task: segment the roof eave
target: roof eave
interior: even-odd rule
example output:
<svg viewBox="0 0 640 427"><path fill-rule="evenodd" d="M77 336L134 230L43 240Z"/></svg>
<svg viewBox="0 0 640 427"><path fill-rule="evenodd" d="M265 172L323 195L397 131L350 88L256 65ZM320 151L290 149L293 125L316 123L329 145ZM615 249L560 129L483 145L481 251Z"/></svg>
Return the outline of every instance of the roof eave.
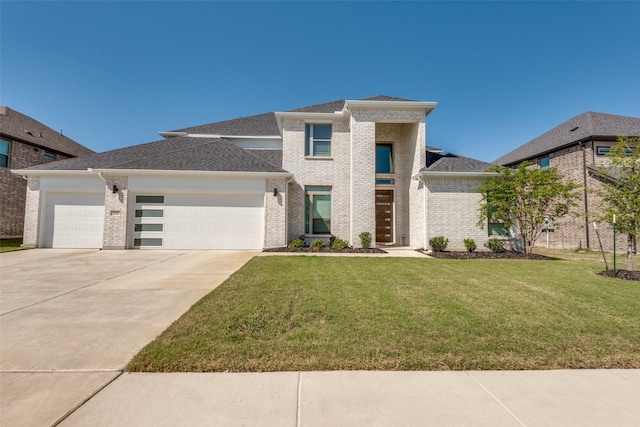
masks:
<svg viewBox="0 0 640 427"><path fill-rule="evenodd" d="M348 110L353 107L364 108L372 108L376 109L387 108L416 109L421 109L425 111L425 116L435 109L437 105L437 102L407 101L383 101L361 100L346 100L343 110Z"/></svg>
<svg viewBox="0 0 640 427"><path fill-rule="evenodd" d="M499 175L498 173L494 172L479 172L445 171L430 171L421 171L417 174L412 177L412 179L419 179L427 177L451 177L474 178L488 178Z"/></svg>

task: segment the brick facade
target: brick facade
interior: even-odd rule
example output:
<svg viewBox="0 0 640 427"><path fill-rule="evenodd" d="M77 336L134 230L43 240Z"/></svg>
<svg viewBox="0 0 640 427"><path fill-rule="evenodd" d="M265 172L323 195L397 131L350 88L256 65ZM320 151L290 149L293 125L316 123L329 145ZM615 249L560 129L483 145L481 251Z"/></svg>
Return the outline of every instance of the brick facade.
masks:
<svg viewBox="0 0 640 427"><path fill-rule="evenodd" d="M15 237L23 237L25 214L25 208L27 185L27 181L22 177L11 173L10 169L20 169L51 162L55 159L44 158L45 151L43 149L11 139L4 136L2 139L10 143L10 150L8 164L8 168L0 167L0 191L2 195L2 203L0 203L0 238ZM56 154L55 160L63 160L72 157Z"/></svg>
<svg viewBox="0 0 640 427"><path fill-rule="evenodd" d="M264 245L266 248L273 247L281 247L287 245L287 199L288 195L286 179L265 179L265 232ZM274 196L274 188L278 192Z"/></svg>
<svg viewBox="0 0 640 427"><path fill-rule="evenodd" d="M112 176L108 175L103 177L106 181L105 190L104 232L103 237L103 249L125 249L127 246L126 236L127 238L128 200L128 176ZM117 191L113 190L115 184Z"/></svg>

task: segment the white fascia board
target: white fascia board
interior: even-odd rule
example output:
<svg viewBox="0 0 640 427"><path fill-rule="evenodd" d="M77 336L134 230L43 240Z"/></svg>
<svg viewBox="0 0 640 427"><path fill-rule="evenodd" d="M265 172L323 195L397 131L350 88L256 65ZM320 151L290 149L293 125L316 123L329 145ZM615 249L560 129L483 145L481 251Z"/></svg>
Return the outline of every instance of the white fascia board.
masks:
<svg viewBox="0 0 640 427"><path fill-rule="evenodd" d="M254 135L225 135L203 134L189 134L185 136L199 138L208 138L231 139L259 139L276 140L283 138L279 135L258 136Z"/></svg>
<svg viewBox="0 0 640 427"><path fill-rule="evenodd" d="M89 170L84 169L82 170L40 170L18 169L12 169L11 172L17 175L20 175L24 177L37 176L51 176L74 175L87 175L96 174Z"/></svg>
<svg viewBox="0 0 640 427"><path fill-rule="evenodd" d="M180 170L151 170L129 169L93 169L92 172L97 173L119 175L149 175L188 176L202 176L251 177L293 177L293 174L288 172L254 172L232 171L202 171Z"/></svg>
<svg viewBox="0 0 640 427"><path fill-rule="evenodd" d="M421 109L425 110L425 116L437 107L437 102L402 101L383 101L361 100L346 100L343 108L347 110L353 107L365 108L384 109L395 108L402 109Z"/></svg>
<svg viewBox="0 0 640 427"><path fill-rule="evenodd" d="M436 171L422 171L412 177L412 179L422 179L430 177L440 177L463 178L489 178L494 176L498 176L499 174L495 172L458 172Z"/></svg>

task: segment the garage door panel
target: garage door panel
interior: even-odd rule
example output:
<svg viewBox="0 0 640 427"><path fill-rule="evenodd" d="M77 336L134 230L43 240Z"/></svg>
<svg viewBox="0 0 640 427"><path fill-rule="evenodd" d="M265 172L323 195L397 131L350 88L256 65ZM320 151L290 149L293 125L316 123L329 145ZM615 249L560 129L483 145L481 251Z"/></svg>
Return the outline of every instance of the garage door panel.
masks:
<svg viewBox="0 0 640 427"><path fill-rule="evenodd" d="M156 222L163 222L164 228L162 233L153 233L153 237L162 237L162 247L168 249L261 249L263 245L264 225L264 195L260 194L231 195L225 194L175 194L165 196L164 203L160 206L155 204L154 208L163 210L163 217ZM152 233L138 233L133 237L152 237ZM154 222L149 218L144 218L145 222ZM136 210L140 208L141 204L136 206ZM142 218L138 222L143 223Z"/></svg>
<svg viewBox="0 0 640 427"><path fill-rule="evenodd" d="M45 215L44 247L63 248L101 248L103 243L104 213L104 195L100 193L48 193Z"/></svg>

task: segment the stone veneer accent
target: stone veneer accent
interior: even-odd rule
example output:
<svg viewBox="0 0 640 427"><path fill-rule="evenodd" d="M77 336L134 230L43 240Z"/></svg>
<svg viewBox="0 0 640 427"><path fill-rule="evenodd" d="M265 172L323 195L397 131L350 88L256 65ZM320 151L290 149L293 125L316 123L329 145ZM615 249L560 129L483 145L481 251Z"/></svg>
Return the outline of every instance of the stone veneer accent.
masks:
<svg viewBox="0 0 640 427"><path fill-rule="evenodd" d="M105 192L105 209L103 243L103 249L125 249L127 245L126 238L127 234L128 178L127 176L115 176L107 175L103 177L106 181ZM113 185L117 186L117 193L112 192Z"/></svg>
<svg viewBox="0 0 640 427"><path fill-rule="evenodd" d="M287 246L287 194L288 196L286 179L283 178L279 179L265 179L265 230L264 245L266 248ZM277 196L273 195L274 188L277 189Z"/></svg>
<svg viewBox="0 0 640 427"><path fill-rule="evenodd" d="M38 233L40 214L40 177L29 177L27 182L26 191L26 197L24 223L23 240L22 247L33 248L37 247L38 241Z"/></svg>

